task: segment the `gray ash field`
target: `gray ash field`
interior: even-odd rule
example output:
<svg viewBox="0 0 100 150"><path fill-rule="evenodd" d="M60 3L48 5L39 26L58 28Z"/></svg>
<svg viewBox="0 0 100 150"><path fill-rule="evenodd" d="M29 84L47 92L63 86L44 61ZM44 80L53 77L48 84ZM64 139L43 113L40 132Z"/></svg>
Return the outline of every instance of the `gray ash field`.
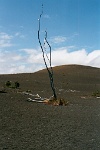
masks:
<svg viewBox="0 0 100 150"><path fill-rule="evenodd" d="M100 91L100 69L91 67L76 65L66 65L64 66L54 67L54 78L55 86L58 97L63 98L70 103L66 106L54 106L41 103L29 102L28 103L27 98L31 96L23 94L24 91L29 91L33 94L38 94L42 97L48 98L53 95L50 87L49 78L46 70L42 70L35 73L30 73L7 75L0 75L0 136L0 150L8 149L9 150L100 150L100 99L98 95L94 97L93 95L96 91ZM5 87L5 82L10 81L14 82L18 81L20 84L20 89L11 89ZM1 92L5 88L5 93Z"/></svg>

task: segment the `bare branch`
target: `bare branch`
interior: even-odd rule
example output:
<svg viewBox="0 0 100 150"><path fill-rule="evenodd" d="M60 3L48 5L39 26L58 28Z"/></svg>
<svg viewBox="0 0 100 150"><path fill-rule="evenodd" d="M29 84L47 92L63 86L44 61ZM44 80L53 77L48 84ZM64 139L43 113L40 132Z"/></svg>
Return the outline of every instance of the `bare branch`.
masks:
<svg viewBox="0 0 100 150"><path fill-rule="evenodd" d="M55 90L53 76L53 70L51 64L51 47L47 39L47 31L45 31L45 36L44 41L45 39L43 47L42 45L40 37L40 33L41 27L40 29L41 25L41 18L43 14L43 3L42 5L42 11L40 15L40 18L38 19L39 21L38 37L38 39L40 46L41 49L43 54L43 58L46 68L48 72L51 86L55 100L56 98L57 100L57 96ZM48 45L50 52L50 56L49 58L46 52L46 46L45 48L46 43ZM45 56L45 52L46 54L46 56L50 64L50 68L48 67Z"/></svg>

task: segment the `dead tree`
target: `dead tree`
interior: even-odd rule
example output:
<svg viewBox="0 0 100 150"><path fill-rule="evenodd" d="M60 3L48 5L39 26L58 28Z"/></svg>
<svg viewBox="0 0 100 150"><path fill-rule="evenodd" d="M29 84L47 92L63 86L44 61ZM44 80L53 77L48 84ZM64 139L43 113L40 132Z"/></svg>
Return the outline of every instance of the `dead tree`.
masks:
<svg viewBox="0 0 100 150"><path fill-rule="evenodd" d="M50 82L51 87L55 101L57 98L57 97L54 84L53 71L53 69L51 63L51 47L47 39L47 31L45 31L45 33L44 44L42 45L40 37L40 33L41 29L40 30L41 24L41 18L43 14L43 4L42 7L42 14L41 12L40 16L38 20L39 22L38 35L38 39L40 47L42 51L44 63L45 65L49 76ZM46 47L46 43L49 48L50 57L49 55L49 58L46 52L46 49L45 45ZM46 59L50 62L49 63L50 67L48 67Z"/></svg>

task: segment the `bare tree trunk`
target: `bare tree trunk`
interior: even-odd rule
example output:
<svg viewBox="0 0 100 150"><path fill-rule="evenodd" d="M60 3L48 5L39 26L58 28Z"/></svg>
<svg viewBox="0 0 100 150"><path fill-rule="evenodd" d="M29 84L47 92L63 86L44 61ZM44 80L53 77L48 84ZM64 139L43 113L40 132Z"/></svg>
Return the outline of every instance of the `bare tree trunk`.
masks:
<svg viewBox="0 0 100 150"><path fill-rule="evenodd" d="M50 82L51 88L53 92L54 99L55 99L56 101L57 97L54 85L53 73L53 69L51 65L51 47L48 41L47 40L47 31L45 31L45 40L44 45L42 45L40 37L40 31L41 23L40 25L41 18L43 14L43 10L42 11L41 15L40 13L40 18L38 19L39 21L38 37L38 39L40 46L41 49L43 54L43 59L47 70L49 75ZM47 44L50 50L50 56L48 59L47 53L45 58L46 47L45 49L45 44ZM46 56L48 60L50 65L50 69L48 66L46 60ZM43 9L43 5L42 4L42 9Z"/></svg>

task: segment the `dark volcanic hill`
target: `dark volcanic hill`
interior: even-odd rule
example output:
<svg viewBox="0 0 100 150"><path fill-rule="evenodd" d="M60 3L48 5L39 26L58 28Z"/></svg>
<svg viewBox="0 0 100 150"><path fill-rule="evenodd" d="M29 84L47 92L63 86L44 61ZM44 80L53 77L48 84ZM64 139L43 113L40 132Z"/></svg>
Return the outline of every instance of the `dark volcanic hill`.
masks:
<svg viewBox="0 0 100 150"><path fill-rule="evenodd" d="M56 90L58 95L61 96L69 96L73 94L88 94L88 93L90 94L96 91L96 90L100 90L100 69L92 67L79 65L64 65L62 66L58 66L53 68L54 72L54 81ZM37 93L41 95L42 96L51 96L52 94L51 88L50 87L50 83L47 71L46 69L43 70L33 73L14 74L4 75L0 75L0 87L2 88L4 85L6 81L10 81L14 82L18 81L20 83L20 87L22 91L32 90L32 93L37 94Z"/></svg>
<svg viewBox="0 0 100 150"><path fill-rule="evenodd" d="M46 69L33 73L29 73L6 75L0 75L0 150L5 150L3 149L12 150L91 150L100 150L100 97L95 97L91 95L98 89L100 93L100 69L86 66L74 65L63 65L65 66L53 67L54 73L54 78L57 95L59 97L65 98L69 102L67 106L59 106L47 105L42 103L30 102L26 100L31 96L23 94L23 91L30 91L34 94L39 94L40 96L49 98L52 94L48 74ZM18 81L20 84L20 89L14 89L5 87L5 82L10 81L14 82ZM4 94L2 90L5 88L6 92Z"/></svg>

